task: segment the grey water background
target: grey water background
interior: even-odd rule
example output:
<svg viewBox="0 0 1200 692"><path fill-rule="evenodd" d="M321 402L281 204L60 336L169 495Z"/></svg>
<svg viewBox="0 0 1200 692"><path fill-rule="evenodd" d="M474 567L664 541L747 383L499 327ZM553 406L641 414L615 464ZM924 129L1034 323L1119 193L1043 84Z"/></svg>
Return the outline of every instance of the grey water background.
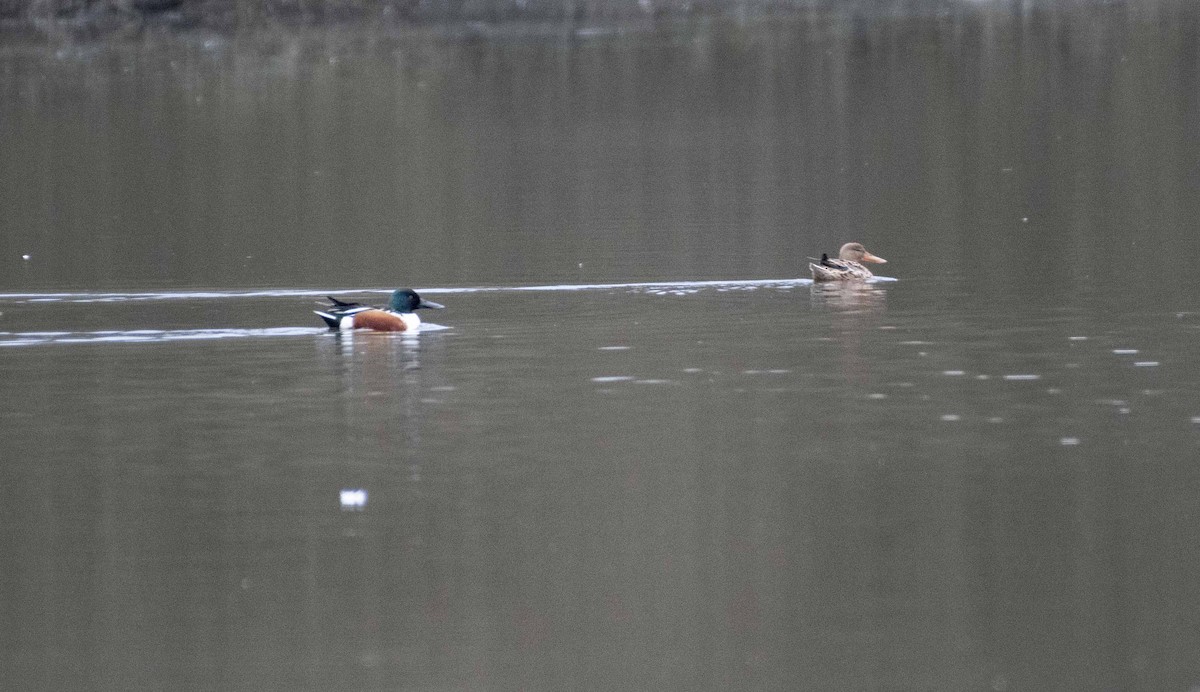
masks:
<svg viewBox="0 0 1200 692"><path fill-rule="evenodd" d="M326 24L228 30L143 28L116 36L11 37L0 45L0 674L9 689L634 689L1191 690L1200 684L1200 290L1194 269L1200 249L1200 11L1185 3L944 3L929 11L864 11L861 3L774 14L563 26ZM441 328L407 336L326 334L310 311L325 292L381 303L395 286L412 286L449 308L424 317ZM898 281L830 287L807 284L806 259L853 239L890 260L878 272ZM367 491L364 506L338 501L351 488Z"/></svg>

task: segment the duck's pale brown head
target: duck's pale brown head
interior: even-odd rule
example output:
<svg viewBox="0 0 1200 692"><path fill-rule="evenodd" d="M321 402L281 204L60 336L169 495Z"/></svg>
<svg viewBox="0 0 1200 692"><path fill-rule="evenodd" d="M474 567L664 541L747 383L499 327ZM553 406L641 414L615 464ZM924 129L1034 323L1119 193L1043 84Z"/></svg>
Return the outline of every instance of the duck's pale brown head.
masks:
<svg viewBox="0 0 1200 692"><path fill-rule="evenodd" d="M856 242L845 243L840 249L839 254L839 259L862 263L863 262L877 263L882 264L888 261L872 254L860 243Z"/></svg>

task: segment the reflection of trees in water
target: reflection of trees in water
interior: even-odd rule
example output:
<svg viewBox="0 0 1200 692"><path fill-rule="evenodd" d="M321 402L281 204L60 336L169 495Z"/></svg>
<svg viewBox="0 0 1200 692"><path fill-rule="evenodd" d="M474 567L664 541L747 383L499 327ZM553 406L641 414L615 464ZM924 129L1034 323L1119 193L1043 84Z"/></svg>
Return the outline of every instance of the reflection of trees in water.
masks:
<svg viewBox="0 0 1200 692"><path fill-rule="evenodd" d="M125 27L167 26L175 29L246 30L354 25L395 27L436 25L471 39L532 33L561 34L561 30L582 31L586 37L597 31L650 27L696 19L724 19L740 25L794 16L833 18L854 23L858 31L865 24L911 18L934 18L953 21L959 17L989 13L1020 17L1050 17L1057 21L1072 21L1091 7L1102 9L1110 0L1079 3L1054 0L1015 3L1010 0L964 0L949 4L944 0L878 0L867 3L850 3L839 0L740 0L725 2L685 2L676 0L145 0L0 0L0 20L8 30L34 29L52 37L65 37L73 30L88 38ZM1141 0L1136 11L1152 18L1185 4L1172 0Z"/></svg>
<svg viewBox="0 0 1200 692"><path fill-rule="evenodd" d="M960 272L979 287L1023 300L1051 300L1126 274L1184 276L1200 241L1192 231L1196 150L1194 50L1199 3L1139 4L1120 11L1081 4L1070 14L1043 3L1024 15L1009 3L950 4L943 15L866 15L841 4L755 21L696 22L580 40L501 40L507 23L409 28L403 21L329 25L311 20L273 31L252 2L227 19L238 31L147 32L136 41L0 48L0 177L10 182L5 218L23 252L40 257L42 237L68 249L56 263L37 266L46 284L128 285L144 281L191 285L389 285L397 274L412 283L503 283L576 277L581 262L594 280L786 275L807 252L854 237L881 238L908 277ZM333 256L311 251L328 243L335 228L346 250ZM185 1L179 13L227 5ZM406 246L423 250L394 256L376 249ZM1130 252L1131 233L1154 234ZM1181 248L1171 253L1142 252L1155 245Z"/></svg>

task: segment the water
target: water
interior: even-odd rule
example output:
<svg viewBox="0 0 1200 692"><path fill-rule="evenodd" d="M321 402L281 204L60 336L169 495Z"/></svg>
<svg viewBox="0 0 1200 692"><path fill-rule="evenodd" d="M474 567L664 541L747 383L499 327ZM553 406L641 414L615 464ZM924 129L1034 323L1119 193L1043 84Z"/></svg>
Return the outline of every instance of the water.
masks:
<svg viewBox="0 0 1200 692"><path fill-rule="evenodd" d="M1197 684L1200 398L1195 220L1200 209L1196 18L1187 10L1154 19L1108 4L1071 15L1014 15L971 5L940 16L864 18L834 13L571 40L552 37L467 41L352 27L280 34L151 36L132 41L0 50L0 542L3 546L0 675L19 689L1188 689ZM400 285L445 304L418 335L328 334L311 311L324 294L379 302ZM806 259L848 239L889 259L878 283L826 287L806 281Z"/></svg>

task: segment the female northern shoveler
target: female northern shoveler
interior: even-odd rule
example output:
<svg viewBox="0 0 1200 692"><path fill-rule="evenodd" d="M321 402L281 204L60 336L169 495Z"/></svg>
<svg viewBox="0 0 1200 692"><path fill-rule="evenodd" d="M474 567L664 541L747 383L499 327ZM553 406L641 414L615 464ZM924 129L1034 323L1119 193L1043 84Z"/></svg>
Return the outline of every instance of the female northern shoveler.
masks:
<svg viewBox="0 0 1200 692"><path fill-rule="evenodd" d="M823 253L819 262L809 264L814 281L864 280L870 278L874 275L861 262L886 263L886 260L868 252L862 244L857 242L852 242L844 244L840 249L838 259L831 259Z"/></svg>
<svg viewBox="0 0 1200 692"><path fill-rule="evenodd" d="M387 308L367 306L357 303L344 302L329 296L332 305L324 310L315 310L315 314L319 315L332 330L366 329L378 331L410 331L418 328L422 320L413 311L423 308L441 309L445 306L421 298L416 292L410 289L394 290Z"/></svg>

